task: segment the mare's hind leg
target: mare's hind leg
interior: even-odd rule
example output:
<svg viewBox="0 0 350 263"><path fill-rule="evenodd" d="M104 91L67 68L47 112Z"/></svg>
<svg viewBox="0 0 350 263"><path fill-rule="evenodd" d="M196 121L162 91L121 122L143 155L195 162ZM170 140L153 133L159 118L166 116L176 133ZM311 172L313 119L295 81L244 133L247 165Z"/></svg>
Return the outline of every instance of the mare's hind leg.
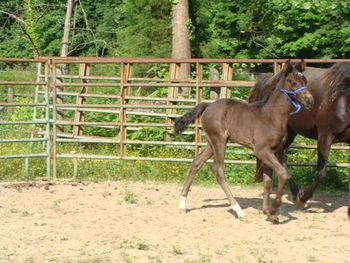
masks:
<svg viewBox="0 0 350 263"><path fill-rule="evenodd" d="M196 173L202 166L212 155L212 150L210 145L208 144L204 150L194 158L189 172L187 176L181 193L180 200L179 208L185 211L186 209L186 198Z"/></svg>
<svg viewBox="0 0 350 263"><path fill-rule="evenodd" d="M285 185L288 178L288 174L287 171L284 166L280 163L275 155L272 151L265 150L265 151L256 152L257 157L261 159L264 163L273 169L276 173L278 177L278 186L276 194L276 197L271 208L269 209L268 214L269 219L274 223L278 223L278 217L274 214L276 214L281 204L282 196L284 188Z"/></svg>
<svg viewBox="0 0 350 263"><path fill-rule="evenodd" d="M227 138L218 138L215 141L215 139L210 141L213 150L214 158L213 168L213 172L218 182L225 193L229 201L231 207L236 213L239 218L243 218L244 217L244 213L238 203L233 196L228 185L225 180L224 175L224 159L225 151L227 140Z"/></svg>
<svg viewBox="0 0 350 263"><path fill-rule="evenodd" d="M298 195L298 200L301 205L303 205L312 197L314 192L321 182L322 182L326 175L326 165L328 158L330 148L334 137L331 135L319 135L318 142L318 156L316 174L314 180L311 185L303 190L300 191Z"/></svg>

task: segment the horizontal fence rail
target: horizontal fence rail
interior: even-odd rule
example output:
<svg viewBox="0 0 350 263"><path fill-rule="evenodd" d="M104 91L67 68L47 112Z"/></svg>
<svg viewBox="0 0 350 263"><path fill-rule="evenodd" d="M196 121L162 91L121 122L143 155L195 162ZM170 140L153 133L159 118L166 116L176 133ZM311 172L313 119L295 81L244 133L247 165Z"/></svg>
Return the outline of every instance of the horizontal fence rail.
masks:
<svg viewBox="0 0 350 263"><path fill-rule="evenodd" d="M78 160L105 160L114 161L119 160L173 162L191 162L206 144L206 139L199 120L189 127L181 138L174 136L172 131L175 118L182 115L200 102L211 102L216 99L237 97L244 100L253 86L258 72L254 72L255 67L263 66L268 67L270 72L278 72L285 59L180 59L158 58L129 58L43 57L34 59L26 59L0 58L0 63L25 63L36 69L31 79L2 79L0 74L0 108L0 128L8 126L29 127L29 136L25 138L20 136L0 135L0 145L23 144L29 145L29 152L14 154L9 153L0 155L0 159L25 159L25 174L29 173L29 160L35 158L45 159L46 165L46 174L55 178L57 174L60 160L72 160L74 176L78 173ZM249 165L255 164L253 153L234 143L229 143L225 163ZM102 155L81 151L67 152L71 144L80 145L87 145L91 144L115 146L110 154ZM31 109L32 118L24 120L1 118L2 112L8 112L7 117L15 109L27 109ZM32 98L26 101L6 100L1 95L1 90L12 89L21 89L19 98ZM306 59L305 62L311 64L330 64L341 61L350 61L346 59ZM154 156L146 150L161 147L168 150L169 156ZM192 74L187 78L180 77L179 72L182 64L190 64ZM315 150L317 146L294 144L289 149L302 150ZM315 166L313 162L296 163L291 161L292 166ZM30 152L34 144L41 144L42 152ZM331 148L340 151L349 150L349 146L336 145ZM334 167L349 167L348 162L329 164ZM147 138L147 133L161 133L161 135L151 140ZM132 147L143 147L143 154L136 155ZM170 154L180 149L184 151L184 156ZM111 65L107 73L103 70L104 65ZM179 94L180 90L188 90L186 95ZM230 158L236 154L240 160ZM35 89L30 93L24 93L30 89ZM162 76L156 75L162 71Z"/></svg>

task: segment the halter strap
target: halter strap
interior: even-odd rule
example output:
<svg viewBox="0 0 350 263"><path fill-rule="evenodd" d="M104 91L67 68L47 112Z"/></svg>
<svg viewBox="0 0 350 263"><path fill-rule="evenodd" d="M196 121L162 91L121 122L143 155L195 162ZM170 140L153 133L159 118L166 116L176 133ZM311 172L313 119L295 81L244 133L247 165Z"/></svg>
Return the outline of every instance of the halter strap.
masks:
<svg viewBox="0 0 350 263"><path fill-rule="evenodd" d="M279 89L282 93L283 94L287 97L288 101L295 107L295 110L291 112L290 111L290 115L294 114L300 111L301 107L302 107L297 101L295 96L302 91L306 89L306 86L303 86L293 91L280 88Z"/></svg>

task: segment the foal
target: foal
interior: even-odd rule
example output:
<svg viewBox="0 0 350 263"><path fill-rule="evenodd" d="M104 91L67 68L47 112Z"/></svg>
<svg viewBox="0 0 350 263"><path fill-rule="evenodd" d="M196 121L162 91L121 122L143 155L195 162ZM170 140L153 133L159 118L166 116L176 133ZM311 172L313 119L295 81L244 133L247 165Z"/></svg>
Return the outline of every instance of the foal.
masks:
<svg viewBox="0 0 350 263"><path fill-rule="evenodd" d="M194 159L184 185L180 198L180 210L186 210L186 198L196 173L209 158L213 156L213 172L218 182L228 198L231 208L236 212L238 217L243 217L244 213L232 194L224 178L224 158L226 145L229 139L231 139L240 144L253 150L256 156L275 171L278 176L278 187L275 200L270 208L269 205L269 195L272 182L267 180L264 185L264 192L263 211L273 223L278 223L277 211L281 204L281 199L283 191L288 175L287 171L280 163L274 154L284 145L286 137L287 122L289 113L296 107L300 107L300 103L308 108L312 106L313 100L312 96L306 89L306 79L301 72L296 69L288 60L281 71L272 79L269 85L273 85L276 89L266 101L250 104L241 101L228 99L221 99L211 104L205 103L200 103L190 112L179 118L175 122L175 131L178 135L191 123L198 117L201 116L202 124L204 130L207 135L208 143L205 149L198 155Z"/></svg>

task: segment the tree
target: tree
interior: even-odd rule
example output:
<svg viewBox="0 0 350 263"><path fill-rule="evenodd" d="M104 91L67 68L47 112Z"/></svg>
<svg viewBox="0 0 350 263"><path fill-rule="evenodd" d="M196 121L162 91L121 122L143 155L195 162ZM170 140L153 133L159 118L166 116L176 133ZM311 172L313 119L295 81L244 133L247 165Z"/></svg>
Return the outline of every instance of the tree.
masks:
<svg viewBox="0 0 350 263"><path fill-rule="evenodd" d="M335 58L350 57L350 2L339 0L315 0L311 1L295 0L238 0L234 1L228 0L166 0L162 1L154 0L78 0L71 26L69 56L117 56L140 57L150 56L155 57L176 57L187 58L192 57L241 58L273 58L294 57L317 58ZM22 1L0 1L0 57L32 57L35 49L45 56L60 56L66 7L67 0L24 0ZM188 35L188 41L176 45L177 30ZM177 10L181 7L179 14L183 21L175 25ZM177 48L188 51L182 55L175 54ZM174 31L174 43L172 46L172 28ZM174 16L174 26L172 27L172 16ZM189 4L190 12L186 11Z"/></svg>
<svg viewBox="0 0 350 263"><path fill-rule="evenodd" d="M125 57L170 57L171 51L171 5L170 1L149 0L123 0L115 10L117 31L116 36L116 47L113 55Z"/></svg>
<svg viewBox="0 0 350 263"><path fill-rule="evenodd" d="M173 35L172 40L172 58L182 59L187 58L191 58L191 49L189 28L188 27L190 23L189 12L189 4L188 0L179 0L173 3L172 14L172 31ZM182 63L180 68L179 77L182 80L188 79L190 75L190 64L186 63ZM179 96L188 96L190 88L182 87L179 90Z"/></svg>
<svg viewBox="0 0 350 263"><path fill-rule="evenodd" d="M70 32L71 26L71 18L73 13L74 3L75 5L75 0L67 0L66 14L65 17L64 30L62 43L61 52L60 56L65 57L68 55L69 43Z"/></svg>

